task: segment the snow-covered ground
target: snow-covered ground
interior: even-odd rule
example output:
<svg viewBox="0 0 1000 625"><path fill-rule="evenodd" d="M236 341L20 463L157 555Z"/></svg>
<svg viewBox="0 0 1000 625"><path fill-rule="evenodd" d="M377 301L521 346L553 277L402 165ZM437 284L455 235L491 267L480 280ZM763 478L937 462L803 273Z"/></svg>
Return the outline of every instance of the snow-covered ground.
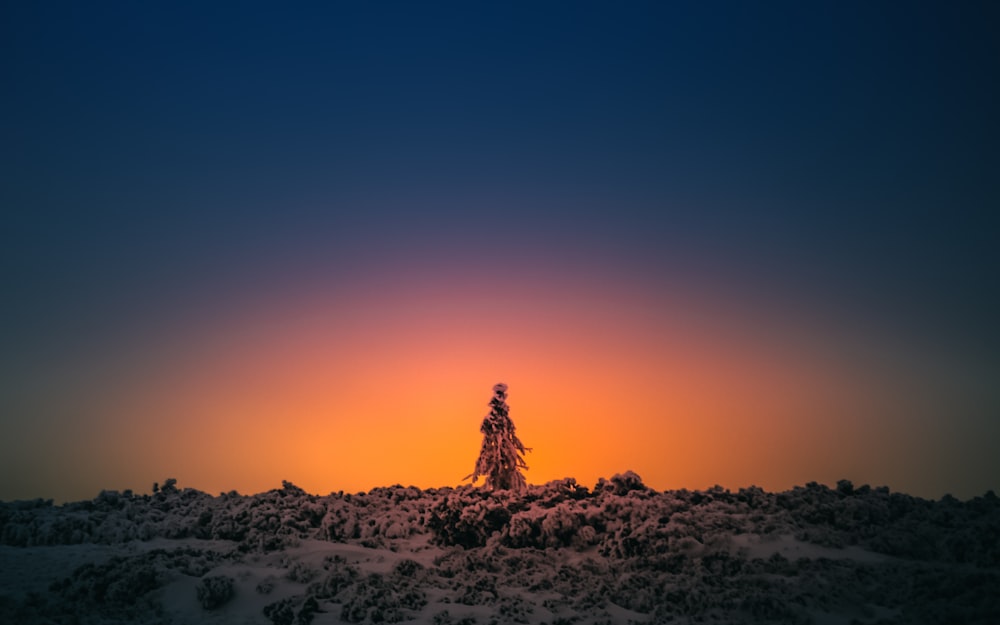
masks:
<svg viewBox="0 0 1000 625"><path fill-rule="evenodd" d="M397 485L356 494L311 495L286 482L281 489L246 497L234 492L213 496L168 482L153 496L103 491L95 500L54 506L49 501L0 502L0 623L227 623L293 624L413 622L440 625L511 623L587 624L672 623L1000 623L1000 501L992 493L964 502L949 497L935 502L841 481L834 489L814 483L778 494L757 489L655 492L634 474L625 472L588 489L569 479L529 488L524 494L491 493L468 486L425 490Z"/></svg>

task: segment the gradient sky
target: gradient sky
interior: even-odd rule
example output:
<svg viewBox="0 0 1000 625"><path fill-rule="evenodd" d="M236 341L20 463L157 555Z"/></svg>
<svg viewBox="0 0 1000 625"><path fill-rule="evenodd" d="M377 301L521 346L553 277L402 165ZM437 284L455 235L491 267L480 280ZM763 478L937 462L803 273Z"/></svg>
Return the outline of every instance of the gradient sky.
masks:
<svg viewBox="0 0 1000 625"><path fill-rule="evenodd" d="M773 489L846 478L925 496L972 496L1000 487L1000 114L1000 4L829 2L320 3L292 8L274 3L4 3L0 11L0 289L0 498L88 499L103 489L148 490L168 476L205 491L260 492L290 480L316 494L394 484L457 485L473 468L492 385L503 380L535 484L572 475L584 484L632 468L656 489L758 486Z"/></svg>

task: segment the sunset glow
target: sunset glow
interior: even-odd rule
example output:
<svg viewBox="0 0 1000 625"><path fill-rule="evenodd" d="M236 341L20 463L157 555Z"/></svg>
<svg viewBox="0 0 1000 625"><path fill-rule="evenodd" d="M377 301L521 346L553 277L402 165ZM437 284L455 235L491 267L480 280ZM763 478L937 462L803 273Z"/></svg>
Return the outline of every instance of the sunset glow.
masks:
<svg viewBox="0 0 1000 625"><path fill-rule="evenodd" d="M533 484L569 476L590 487L599 478L632 469L656 488L759 485L774 489L791 487L804 475L830 482L846 477L902 481L920 476L897 475L879 459L896 434L891 426L878 430L869 424L896 411L917 410L920 398L902 402L873 364L860 367L845 357L851 346L824 338L835 333L779 317L760 303L715 301L685 292L682 282L656 293L625 281L590 284L579 276L510 271L507 278L500 267L439 283L436 271L398 281L378 273L345 289L306 283L277 301L255 292L235 299L226 313L201 323L170 327L168 319L151 335L108 359L112 364L67 386L85 388L61 398L62 409L87 415L91 426L79 431L46 433L54 448L117 487L143 491L166 476L208 491L260 492L288 479L312 492L355 491L395 483L425 487L455 485L470 472L479 444L478 426L496 380L510 384L512 416L531 452L527 477ZM908 453L926 454L920 439L936 433L924 431ZM498 288L489 275L504 276Z"/></svg>
<svg viewBox="0 0 1000 625"><path fill-rule="evenodd" d="M487 6L335 4L310 10L151 9L141 4L47 12L27 3L5 9L0 19L10 55L0 148L7 176L0 192L6 218L0 231L0 498L90 498L102 489L146 491L166 477L205 491L261 492L288 480L311 492L358 491L384 485L455 486L472 470L492 385L508 383L512 418L527 447L530 484L574 476L582 485L632 469L655 489L759 486L772 490L845 478L930 497L973 496L1000 487L1000 386L995 208L998 204L995 29L979 4L895 12L886 7L784 5L707 7L669 3Z"/></svg>

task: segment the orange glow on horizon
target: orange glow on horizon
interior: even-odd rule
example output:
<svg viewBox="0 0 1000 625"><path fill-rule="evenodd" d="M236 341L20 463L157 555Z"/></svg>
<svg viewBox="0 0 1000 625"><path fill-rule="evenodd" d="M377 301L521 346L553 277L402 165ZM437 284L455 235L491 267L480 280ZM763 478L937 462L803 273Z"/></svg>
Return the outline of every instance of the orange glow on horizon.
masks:
<svg viewBox="0 0 1000 625"><path fill-rule="evenodd" d="M878 471L878 448L890 433L870 431L863 441L846 433L865 429L866 417L885 413L891 389L874 389L869 371L849 366L831 343L816 339L813 329L762 324L749 308L739 311L680 292L658 299L625 283L611 288L541 280L520 289L382 282L325 297L300 296L273 304L242 307L223 323L206 323L195 332L165 333L105 378L89 403L98 420L80 454L101 459L106 487L147 491L153 481L175 476L181 484L216 493L233 489L248 493L275 488L286 478L311 492L358 491L385 485L454 486L471 471L480 445L479 427L495 382L509 383L511 414L522 440L535 451L527 455L529 484L572 476L586 486L620 471L635 470L652 488L704 488L717 483L734 488L754 484L775 490L814 479L829 481Z"/></svg>

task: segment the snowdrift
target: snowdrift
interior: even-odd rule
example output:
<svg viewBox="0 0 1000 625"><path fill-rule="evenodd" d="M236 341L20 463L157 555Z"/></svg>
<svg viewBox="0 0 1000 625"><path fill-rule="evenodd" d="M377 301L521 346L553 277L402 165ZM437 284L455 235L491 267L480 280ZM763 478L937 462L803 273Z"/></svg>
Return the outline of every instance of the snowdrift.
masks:
<svg viewBox="0 0 1000 625"><path fill-rule="evenodd" d="M231 492L214 496L168 481L152 495L105 491L92 500L56 506L45 500L0 503L0 623L232 623L291 624L417 622L437 625L523 623L624 625L634 623L1000 623L1000 500L992 493L964 502L948 497L936 502L842 481L832 488L814 483L776 494L757 489L656 492L629 471L586 489L570 478L518 492L488 492L469 486L425 490L397 485L354 494L311 495L285 481L282 488L251 496Z"/></svg>

